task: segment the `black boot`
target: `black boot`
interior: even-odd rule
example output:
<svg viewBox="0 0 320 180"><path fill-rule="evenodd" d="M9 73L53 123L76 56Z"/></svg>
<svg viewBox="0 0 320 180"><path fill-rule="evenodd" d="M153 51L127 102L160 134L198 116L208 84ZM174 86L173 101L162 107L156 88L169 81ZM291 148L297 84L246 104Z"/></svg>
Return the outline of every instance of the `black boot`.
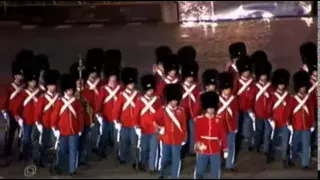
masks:
<svg viewBox="0 0 320 180"><path fill-rule="evenodd" d="M288 163L288 166L291 167L295 167L295 163L294 162L290 160Z"/></svg>

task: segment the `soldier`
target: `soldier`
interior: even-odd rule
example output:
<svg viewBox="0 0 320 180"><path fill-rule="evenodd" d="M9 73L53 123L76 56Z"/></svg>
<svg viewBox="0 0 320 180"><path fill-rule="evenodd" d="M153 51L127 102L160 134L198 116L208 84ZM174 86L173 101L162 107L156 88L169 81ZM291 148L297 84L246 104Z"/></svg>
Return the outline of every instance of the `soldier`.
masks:
<svg viewBox="0 0 320 180"><path fill-rule="evenodd" d="M269 62L266 52L259 50L257 51L255 51L250 57L253 64L253 72L255 72L256 65L257 67L259 63L264 63L268 64ZM253 75L255 75L254 73Z"/></svg>
<svg viewBox="0 0 320 180"><path fill-rule="evenodd" d="M318 75L317 64L317 60L313 61L315 62L310 62L308 67L309 71L311 85L312 85L308 91L308 93L313 102L315 111L313 112L317 113L318 95ZM314 131L312 135L312 150L316 150L317 148L318 141L317 136L318 136L317 133L319 132L315 131ZM315 114L315 117L317 117L317 114ZM317 125L317 120L316 123Z"/></svg>
<svg viewBox="0 0 320 180"><path fill-rule="evenodd" d="M249 57L247 56L240 56L236 63L239 75L235 82L234 94L238 97L240 117L239 122L239 131L238 136L243 136L245 144L248 148L250 152L251 151L253 146L253 133L255 130L255 116L253 110L253 95L252 90L253 86L252 69L252 63ZM239 143L241 142L241 138L240 137L236 139Z"/></svg>
<svg viewBox="0 0 320 180"><path fill-rule="evenodd" d="M227 146L227 139L226 132L220 115L216 115L218 108L219 96L214 92L207 92L201 95L201 104L203 112L203 115L197 117L195 123L195 138L196 144L195 148L197 153L197 158L194 175L194 179L204 179L204 175L208 164L210 164L210 179L220 179L221 163L221 151L225 159L228 155Z"/></svg>
<svg viewBox="0 0 320 180"><path fill-rule="evenodd" d="M315 129L315 118L314 105L312 100L308 94L308 90L311 85L308 73L303 71L298 71L300 72L295 73L293 77L295 94L292 99L291 107L292 113L291 123L293 127L292 151L290 162L290 166L294 166L295 161L297 157L298 151L300 148L302 153L301 158L301 164L304 169L308 169L310 164L310 150L311 134Z"/></svg>
<svg viewBox="0 0 320 180"><path fill-rule="evenodd" d="M79 137L81 136L81 132L83 132L83 123L84 125L83 114L84 110L80 100L75 98L76 84L75 80L73 76L69 74L65 74L61 76L60 84L60 88L62 93L62 98L58 99L51 115L52 125L52 129L55 137L59 138L60 146L58 156L58 169L64 169L65 165L67 165L64 160L68 157L68 171L71 176L75 175L78 164L78 157Z"/></svg>
<svg viewBox="0 0 320 180"><path fill-rule="evenodd" d="M227 64L225 70L225 71L229 71L232 72L235 77L239 76L238 75L238 69L236 63L240 56L245 55L247 55L246 48L246 46L244 42L234 42L236 43L232 43L229 47L229 50L230 60Z"/></svg>
<svg viewBox="0 0 320 180"><path fill-rule="evenodd" d="M202 82L204 87L204 91L200 93L199 94L197 97L196 104L194 105L193 112L194 117L195 117L201 114L201 103L200 98L202 93L207 92L216 92L217 90L217 80L219 73L216 69L206 69L202 75Z"/></svg>
<svg viewBox="0 0 320 180"><path fill-rule="evenodd" d="M164 66L165 78L163 79L159 82L158 83L156 87L156 95L160 97L163 101L163 91L165 87L169 84L174 84L179 83L179 77L178 75L180 66L177 57L178 56L173 54L167 58L169 59L164 62Z"/></svg>
<svg viewBox="0 0 320 180"><path fill-rule="evenodd" d="M188 140L187 144L189 147L189 152L191 155L194 154L194 121L195 115L193 115L193 110L196 104L196 98L199 96L200 92L200 87L196 82L196 80L198 76L199 65L195 62L191 63L191 62L188 64L184 64L181 69L182 73L182 87L183 89L182 94L183 92L182 98L180 104L180 106L184 108L186 115L186 116L188 123Z"/></svg>
<svg viewBox="0 0 320 180"><path fill-rule="evenodd" d="M114 65L113 66L109 65L104 67L104 72L105 80L106 84L100 88L96 106L95 105L96 111L96 116L99 123L102 124L102 133L99 144L99 154L103 157L105 156L106 150L117 142L116 136L117 134L115 127L116 122L112 118L112 113L116 101L119 97L120 93L123 89L119 82L120 81L119 77L120 73L119 67Z"/></svg>
<svg viewBox="0 0 320 180"><path fill-rule="evenodd" d="M35 118L36 122L35 123L41 137L38 139L42 140L39 142L41 146L40 153L40 165L44 167L46 166L48 162L47 158L45 154L48 150L49 148L53 147L52 134L51 120L51 116L53 109L59 96L57 92L57 87L60 76L60 75L59 71L55 70L50 70L46 72L45 72L43 81L44 79L44 84L47 90L45 93L40 96L37 103L36 102L35 114Z"/></svg>
<svg viewBox="0 0 320 180"><path fill-rule="evenodd" d="M256 130L254 135L255 139L255 146L260 153L262 142L263 144L263 152L267 155L269 147L270 142L270 135L272 131L273 131L275 127L273 121L268 120L269 115L268 106L272 90L272 86L270 82L269 83L270 76L272 69L272 65L268 61L264 60L260 60L255 63L255 72L256 82L253 87L252 91L254 99L253 100L253 107L256 118L255 122Z"/></svg>
<svg viewBox="0 0 320 180"><path fill-rule="evenodd" d="M270 136L271 142L271 149L268 149L268 153L269 153L267 161L269 161L273 159L275 155L276 145L280 144L281 150L281 156L284 167L286 167L288 156L288 146L289 136L293 129L291 125L289 125L289 121L291 117L291 111L290 113L291 105L290 107L291 101L291 97L288 91L288 89L290 78L290 74L287 70L283 69L277 69L273 74L271 80L274 91L271 94L270 100L268 105L269 115L268 122L273 121L275 125L275 128L273 132Z"/></svg>
<svg viewBox="0 0 320 180"><path fill-rule="evenodd" d="M157 152L159 143L157 135L157 128L155 120L156 118L155 116L157 111L161 108L161 101L159 97L154 95L155 93L156 77L151 74L147 74L142 76L140 81L142 88L145 94L139 98L136 103L136 107L134 113L136 121L142 132L141 143L141 168L150 172L154 172L156 169Z"/></svg>
<svg viewBox="0 0 320 180"><path fill-rule="evenodd" d="M22 137L22 151L20 157L28 161L33 158L32 153L32 148L33 150L32 143L33 127L36 121L34 114L35 114L35 106L37 102L40 95L40 89L38 88L38 84L40 72L35 66L34 62L30 62L26 68L24 72L24 76L25 82L27 86L18 96L17 104L13 109L13 114L19 125L21 129L18 137Z"/></svg>
<svg viewBox="0 0 320 180"><path fill-rule="evenodd" d="M28 56L22 55L21 56L21 52L17 54L17 58L12 63L12 71L13 81L6 87L4 96L4 100L1 109L2 115L4 116L5 122L5 140L4 153L4 157L7 157L12 155L12 146L16 130L20 127L19 126L13 115L15 107L17 107L19 100L19 98L18 98L24 89L24 63L23 61L27 60Z"/></svg>
<svg viewBox="0 0 320 180"><path fill-rule="evenodd" d="M309 62L315 59L316 61L317 57L317 47L315 43L311 42L306 42L300 46L300 53L302 64L301 68L300 69L304 71L309 72L309 70L308 66Z"/></svg>
<svg viewBox="0 0 320 180"><path fill-rule="evenodd" d="M164 79L165 78L164 67L164 63L172 53L172 50L167 46L164 45L157 47L155 52L156 58L156 64L153 65L153 74L157 75L156 76L156 81L157 83Z"/></svg>
<svg viewBox="0 0 320 180"><path fill-rule="evenodd" d="M189 45L188 45L181 47L178 51L177 53L180 64L182 69L182 66L188 66L186 65L193 63L191 64L195 64L196 62L196 51L194 47ZM179 73L181 73L181 69L180 69ZM197 78L196 81L198 80Z"/></svg>
<svg viewBox="0 0 320 180"><path fill-rule="evenodd" d="M233 74L230 72L223 72L219 74L219 87L220 91L219 102L219 108L216 114L220 116L223 121L227 134L228 155L226 161L226 169L233 171L234 171L234 164L236 152L235 141L236 143L236 135L238 131L238 119L239 115L238 106L238 101L236 97L237 96L232 95L233 85L234 81L233 78Z"/></svg>
<svg viewBox="0 0 320 180"><path fill-rule="evenodd" d="M184 109L183 107L179 106L179 103L182 98L182 89L180 84L171 84L166 87L164 93L166 100L167 105L161 108L156 114L156 119L157 125L159 129L159 133L161 136L161 142L160 146L162 147L161 155L162 154L161 162L160 173L159 179L164 179L164 174L166 170L169 166L171 161L171 179L178 179L180 175L181 161L181 147L186 144L187 138L187 126L186 121L187 121Z"/></svg>
<svg viewBox="0 0 320 180"><path fill-rule="evenodd" d="M42 54L40 54L35 56L35 62L38 67L40 70L40 76L39 83L39 87L42 92L46 92L45 84L44 80L44 76L45 72L49 70L50 66L49 65L49 60L47 56L48 55Z"/></svg>
<svg viewBox="0 0 320 180"><path fill-rule="evenodd" d="M123 164L129 161L132 161L132 167L135 168L138 164L136 163L137 147L137 142L141 135L141 129L138 127L133 115L136 105L136 101L139 97L139 93L137 89L136 90L136 85L138 81L138 70L135 68L128 67L122 69L121 74L122 82L126 89L121 92L119 97L114 106L112 114L112 119L116 122L115 127L120 133L120 163Z"/></svg>

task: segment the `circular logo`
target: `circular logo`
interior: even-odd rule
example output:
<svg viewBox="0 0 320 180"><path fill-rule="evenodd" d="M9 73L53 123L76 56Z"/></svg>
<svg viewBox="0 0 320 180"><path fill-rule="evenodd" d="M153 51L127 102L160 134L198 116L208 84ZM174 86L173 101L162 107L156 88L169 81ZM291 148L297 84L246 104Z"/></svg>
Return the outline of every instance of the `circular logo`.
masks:
<svg viewBox="0 0 320 180"><path fill-rule="evenodd" d="M34 165L29 165L25 167L24 172L24 176L27 177L33 177L37 172L37 167Z"/></svg>

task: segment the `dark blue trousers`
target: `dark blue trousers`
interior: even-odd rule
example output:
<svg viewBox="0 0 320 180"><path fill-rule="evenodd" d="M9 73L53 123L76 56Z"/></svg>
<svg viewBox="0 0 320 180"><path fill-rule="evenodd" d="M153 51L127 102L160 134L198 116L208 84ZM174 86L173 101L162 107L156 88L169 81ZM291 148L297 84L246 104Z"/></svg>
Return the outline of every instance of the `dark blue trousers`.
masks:
<svg viewBox="0 0 320 180"><path fill-rule="evenodd" d="M60 136L60 146L58 154L58 164L61 168L62 169L68 169L69 174L70 173L75 173L78 166L78 158L79 152L78 154L79 144L79 138L78 134L74 134L76 135L68 136Z"/></svg>
<svg viewBox="0 0 320 180"><path fill-rule="evenodd" d="M92 150L91 147L90 138L91 128L89 127L84 127L83 131L80 137L79 138L79 162L83 163L87 163L88 162L91 155Z"/></svg>
<svg viewBox="0 0 320 180"><path fill-rule="evenodd" d="M297 130L299 131L294 131L292 143L291 161L294 162L297 158L299 149L301 148L302 150L301 162L303 167L308 167L310 164L310 156L311 150L310 146L311 140L311 134L310 130L305 130L301 131Z"/></svg>
<svg viewBox="0 0 320 180"><path fill-rule="evenodd" d="M137 156L137 136L134 128L133 127L131 128L122 127L120 131L120 160L124 162L132 162L132 164L135 164Z"/></svg>
<svg viewBox="0 0 320 180"><path fill-rule="evenodd" d="M255 140L254 140L256 148L259 150L260 150L261 145L263 148L263 152L266 153L268 152L270 142L270 138L272 129L267 119L256 119L255 123L256 125Z"/></svg>
<svg viewBox="0 0 320 180"><path fill-rule="evenodd" d="M165 175L166 170L169 166L171 162L171 179L179 179L180 175L181 165L181 145L173 145L162 143L162 154L160 172L160 176L165 176Z"/></svg>
<svg viewBox="0 0 320 180"><path fill-rule="evenodd" d="M221 158L220 154L206 155L208 154L202 154L198 153L197 156L196 165L194 175L194 179L204 179L204 175L206 171L208 165L210 165L210 179L220 179L221 163Z"/></svg>
<svg viewBox="0 0 320 180"><path fill-rule="evenodd" d="M146 135L142 135L141 140L141 163L147 167L149 171L155 171L156 169L156 162L158 146L159 142L156 134L144 134Z"/></svg>

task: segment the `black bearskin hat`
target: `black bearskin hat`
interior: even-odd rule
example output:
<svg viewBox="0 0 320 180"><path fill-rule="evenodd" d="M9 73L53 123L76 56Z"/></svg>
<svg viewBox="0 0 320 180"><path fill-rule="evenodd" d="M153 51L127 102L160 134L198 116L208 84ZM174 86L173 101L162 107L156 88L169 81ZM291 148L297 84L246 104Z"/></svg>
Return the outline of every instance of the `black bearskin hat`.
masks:
<svg viewBox="0 0 320 180"><path fill-rule="evenodd" d="M76 88L76 79L70 74L64 74L61 76L60 83L60 88L62 93L69 89L73 89L75 92Z"/></svg>
<svg viewBox="0 0 320 180"><path fill-rule="evenodd" d="M256 62L254 72L255 70L255 74L258 79L261 75L267 75L268 78L268 80L271 74L272 68L271 62L270 64L269 61L259 61L261 62Z"/></svg>
<svg viewBox="0 0 320 180"><path fill-rule="evenodd" d="M177 55L173 54L168 57L168 60L165 61L164 64L164 70L166 74L171 71L174 70L176 70L178 74L180 67L180 66L179 62L177 58Z"/></svg>
<svg viewBox="0 0 320 180"><path fill-rule="evenodd" d="M105 66L104 67L103 72L105 77L107 78L114 75L118 77L119 79L120 71L120 70L118 66L110 64L111 65Z"/></svg>
<svg viewBox="0 0 320 180"><path fill-rule="evenodd" d="M300 52L301 60L303 64L309 64L309 62L311 62L315 60L317 61L317 47L315 43L309 42L307 42L303 44L300 47Z"/></svg>
<svg viewBox="0 0 320 180"><path fill-rule="evenodd" d="M98 76L100 76L101 70L101 65L96 61L90 61L86 62L85 68L89 76L91 73L95 73L94 72L98 74Z"/></svg>
<svg viewBox="0 0 320 180"><path fill-rule="evenodd" d="M219 74L218 70L214 69L207 69L203 72L202 77L202 82L204 86L211 85L209 84L217 85L217 79Z"/></svg>
<svg viewBox="0 0 320 180"><path fill-rule="evenodd" d="M118 49L110 49L105 52L105 59L104 66L110 66L108 65L117 66L119 70L120 69L121 69L122 54L120 50Z"/></svg>
<svg viewBox="0 0 320 180"><path fill-rule="evenodd" d="M178 100L176 101L180 102L182 98L182 88L180 84L169 84L165 87L164 92L165 98L167 102L167 103L173 100Z"/></svg>
<svg viewBox="0 0 320 180"><path fill-rule="evenodd" d="M205 110L209 108L214 108L216 110L218 109L219 97L216 92L206 92L202 94L201 95L200 97L202 110Z"/></svg>
<svg viewBox="0 0 320 180"><path fill-rule="evenodd" d="M181 64L186 64L191 63L195 61L196 61L196 51L194 47L189 45L185 46L184 46L179 49L177 53L178 55L179 60Z"/></svg>
<svg viewBox="0 0 320 180"><path fill-rule="evenodd" d="M252 61L253 64L261 62L270 62L268 61L268 57L266 53L266 52L259 50L257 51L255 51L250 57Z"/></svg>
<svg viewBox="0 0 320 180"><path fill-rule="evenodd" d="M49 70L50 66L49 63L49 59L47 55L43 54L38 54L40 55L36 55L35 58L36 65L39 66L39 69L42 70L46 71Z"/></svg>
<svg viewBox="0 0 320 180"><path fill-rule="evenodd" d="M105 57L104 50L100 48L92 48L87 51L85 62L86 66L87 64L91 64L92 63L98 65L100 68L102 65Z"/></svg>
<svg viewBox="0 0 320 180"><path fill-rule="evenodd" d="M234 79L233 74L230 72L223 72L219 74L219 88L220 90L229 89L227 88L233 89Z"/></svg>
<svg viewBox="0 0 320 180"><path fill-rule="evenodd" d="M240 56L236 63L237 68L240 74L241 73L247 71L248 71L252 72L253 68L253 65L249 56L243 55L245 56Z"/></svg>
<svg viewBox="0 0 320 180"><path fill-rule="evenodd" d="M172 53L172 51L170 47L165 45L163 45L158 47L157 47L155 51L156 59L156 64L162 63L163 64L164 64L164 60L165 62Z"/></svg>
<svg viewBox="0 0 320 180"><path fill-rule="evenodd" d="M155 89L156 87L156 79L154 75L150 74L147 74L145 75L140 78L140 82L143 90L146 91L148 91L150 89Z"/></svg>
<svg viewBox="0 0 320 180"><path fill-rule="evenodd" d="M237 42L235 43L231 43L233 44L229 45L229 54L231 59L238 58L243 55L247 55L246 46L244 42Z"/></svg>
<svg viewBox="0 0 320 180"><path fill-rule="evenodd" d="M59 71L55 69L51 69L51 70L45 72L44 77L44 81L45 85L58 85L58 84L60 77L60 73Z"/></svg>
<svg viewBox="0 0 320 180"><path fill-rule="evenodd" d="M181 68L181 74L183 79L188 77L192 77L197 78L199 69L199 66L197 62L193 62L188 64L183 64Z"/></svg>
<svg viewBox="0 0 320 180"><path fill-rule="evenodd" d="M131 84L129 83L133 83L137 84L138 80L138 72L137 68L127 67L126 67L122 69L121 74L121 79L124 85Z"/></svg>
<svg viewBox="0 0 320 180"><path fill-rule="evenodd" d="M309 89L311 85L310 78L309 74L307 72L303 71L299 71L297 72L293 75L294 89L296 93L298 92L300 88L305 87L307 88L307 91Z"/></svg>
<svg viewBox="0 0 320 180"><path fill-rule="evenodd" d="M73 63L69 68L69 72L72 77L76 80L79 80L80 76L79 78L79 63L77 62ZM89 75L85 67L84 68L82 71L82 77L80 77L84 80L82 81L87 81Z"/></svg>
<svg viewBox="0 0 320 180"><path fill-rule="evenodd" d="M37 66L35 66L35 62L33 61L31 61L26 67L25 65L24 72L24 76L25 82L28 82L34 80L38 83L39 82L40 72L40 68L39 70Z"/></svg>
<svg viewBox="0 0 320 180"><path fill-rule="evenodd" d="M23 49L17 53L14 60L12 64L12 74L13 76L19 74L23 75L26 68L30 66L30 63L33 63L34 58L34 54L32 50Z"/></svg>
<svg viewBox="0 0 320 180"><path fill-rule="evenodd" d="M278 85L282 84L286 86L287 87L288 87L290 79L290 75L289 71L288 71L285 69L276 69L278 70L274 71L271 79L272 84L274 88L277 88Z"/></svg>

